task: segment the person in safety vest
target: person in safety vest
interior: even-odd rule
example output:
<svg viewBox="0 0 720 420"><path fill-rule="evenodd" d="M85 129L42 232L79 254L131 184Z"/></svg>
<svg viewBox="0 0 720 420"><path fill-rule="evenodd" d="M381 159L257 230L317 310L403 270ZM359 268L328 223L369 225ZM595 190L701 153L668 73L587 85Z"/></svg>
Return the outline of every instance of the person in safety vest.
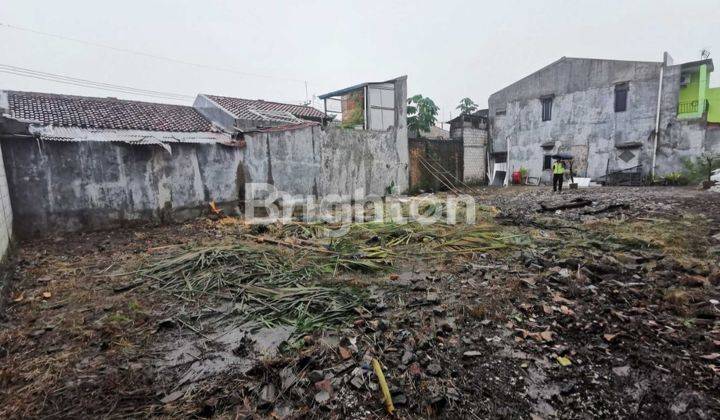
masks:
<svg viewBox="0 0 720 420"><path fill-rule="evenodd" d="M553 181L553 192L561 192L564 178L565 168L564 162L560 160L556 160L552 165Z"/></svg>

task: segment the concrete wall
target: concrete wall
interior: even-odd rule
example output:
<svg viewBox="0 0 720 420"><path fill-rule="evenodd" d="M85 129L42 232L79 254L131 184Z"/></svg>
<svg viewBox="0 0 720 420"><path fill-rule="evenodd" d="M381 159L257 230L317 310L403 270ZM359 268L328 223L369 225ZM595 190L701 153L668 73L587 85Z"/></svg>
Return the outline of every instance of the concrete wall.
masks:
<svg viewBox="0 0 720 420"><path fill-rule="evenodd" d="M266 182L289 194L321 197L330 194L351 195L359 189L365 194L385 195L389 187L404 192L408 187L407 143L398 146L398 130L376 131L359 131L311 126L298 129L246 135L246 149L215 144L172 144L172 154L157 146L133 146L122 143L38 141L26 138L3 139L2 145L18 235L25 237L53 232L111 228L129 221L148 220L183 220L197 216L208 208L208 203L213 200L231 212L237 207L239 192L246 182Z"/></svg>
<svg viewBox="0 0 720 420"><path fill-rule="evenodd" d="M233 203L237 200L236 169L242 159L243 150L219 145L174 145L172 154L157 146L133 146L121 143L36 141L23 138L3 140L2 146L8 178L17 234L22 237L40 235L55 232L111 228L129 221L146 220L182 220L198 215L210 200Z"/></svg>
<svg viewBox="0 0 720 420"><path fill-rule="evenodd" d="M37 127L8 118L0 118L0 129L6 135L2 141L3 160L8 170L8 183L18 236L28 236L54 232L109 228L131 221L160 220L185 220L207 210L209 201L214 201L230 213L236 211L248 182L272 183L276 189L290 195L322 197L333 195L359 197L408 191L409 185L406 109L407 83L404 76L393 80L396 108L394 125L386 130L348 130L311 124L244 133L243 141L227 145L210 142L169 143L172 153L157 145L133 145L105 136L99 141L72 141L36 140L31 134ZM201 95L196 98L195 108L218 126L231 130L239 122L228 111ZM77 128L79 139L87 137L83 129ZM118 139L126 134L117 130ZM0 179L0 199L3 193Z"/></svg>
<svg viewBox="0 0 720 420"><path fill-rule="evenodd" d="M353 130L331 127L312 126L298 129L245 135L247 146L245 164L249 181L273 184L278 190L294 195L313 195L320 197L332 194L351 195L360 190L366 195L386 195L389 188L402 192L408 189L407 141L403 145L398 145L396 130L379 131Z"/></svg>
<svg viewBox="0 0 720 420"><path fill-rule="evenodd" d="M274 183L280 190L294 194L315 194L321 196L332 194L346 195L361 189L366 194L384 195L390 190L401 193L409 189L408 169L409 157L406 107L407 101L407 76L402 76L381 85L393 84L394 100L394 120L391 127L386 130L357 130L332 127L322 130L318 127L300 130L295 129L280 131L246 132L244 136L248 144L248 175L253 181ZM253 128L259 124L265 126L281 124L237 119L231 112L203 95L199 95L193 106L209 120L228 131ZM272 155L272 162L266 159ZM371 88L379 84L369 84Z"/></svg>
<svg viewBox="0 0 720 420"><path fill-rule="evenodd" d="M4 261L7 256L13 236L13 216L7 179L6 177L5 166L2 157L2 153L0 150L0 262Z"/></svg>
<svg viewBox="0 0 720 420"><path fill-rule="evenodd" d="M248 145L246 164L248 178L255 182L265 182L273 184L283 192L300 195L312 194L322 196L333 194L346 195L361 190L363 194L385 195L389 191L402 193L409 189L408 168L409 157L406 108L407 98L407 77L403 76L388 82L393 84L395 108L393 126L386 130L362 130L344 129L334 126L323 129L317 126L311 128L291 129L280 131L248 132L243 135ZM230 132L233 127L244 128L245 122L236 119L230 112L202 95L198 95L194 107L207 118Z"/></svg>

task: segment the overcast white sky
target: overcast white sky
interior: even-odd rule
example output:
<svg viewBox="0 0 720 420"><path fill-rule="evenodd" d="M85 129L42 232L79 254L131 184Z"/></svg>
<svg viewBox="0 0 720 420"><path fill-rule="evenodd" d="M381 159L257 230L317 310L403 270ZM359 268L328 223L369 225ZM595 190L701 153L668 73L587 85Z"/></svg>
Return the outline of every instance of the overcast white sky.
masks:
<svg viewBox="0 0 720 420"><path fill-rule="evenodd" d="M0 63L95 81L194 96L198 92L297 103L306 99L305 79L309 97L361 82L383 80L406 74L410 93L431 96L441 108L441 118L446 121L461 98L468 96L485 108L489 94L563 56L659 61L666 49L677 62L696 60L704 47L720 58L720 8L717 0L693 1L638 0L634 1L523 1L507 0L490 2L422 1L230 1L126 0L113 2L69 0L57 1L1 0L0 13ZM0 88L149 100L145 97L105 91L0 73ZM258 77L191 66L50 37L13 28L8 25L40 31L111 46L264 76ZM717 86L720 78L717 74L710 84Z"/></svg>

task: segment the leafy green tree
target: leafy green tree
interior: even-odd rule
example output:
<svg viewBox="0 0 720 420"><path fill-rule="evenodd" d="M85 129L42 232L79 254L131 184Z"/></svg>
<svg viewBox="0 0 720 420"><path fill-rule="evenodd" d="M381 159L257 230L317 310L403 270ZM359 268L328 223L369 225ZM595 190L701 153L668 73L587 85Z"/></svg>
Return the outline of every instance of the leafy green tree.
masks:
<svg viewBox="0 0 720 420"><path fill-rule="evenodd" d="M430 128L435 124L437 114L439 109L431 99L418 94L408 99L407 114L407 119L408 129L416 132L419 137L421 133L430 131Z"/></svg>
<svg viewBox="0 0 720 420"><path fill-rule="evenodd" d="M473 101L469 98L465 97L467 98L462 99L456 109L459 110L461 115L469 115L476 111L478 109L478 105Z"/></svg>

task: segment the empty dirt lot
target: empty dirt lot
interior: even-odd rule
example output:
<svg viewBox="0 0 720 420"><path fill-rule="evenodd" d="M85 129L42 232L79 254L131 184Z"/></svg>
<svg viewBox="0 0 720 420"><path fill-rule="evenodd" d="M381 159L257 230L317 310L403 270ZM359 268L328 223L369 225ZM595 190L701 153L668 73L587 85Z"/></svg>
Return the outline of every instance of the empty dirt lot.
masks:
<svg viewBox="0 0 720 420"><path fill-rule="evenodd" d="M606 417L639 418L720 418L720 194L683 188L596 188L553 195L546 187L474 190L481 212L476 224L469 226L368 223L354 225L342 238L326 238L323 225L300 223L256 227L232 218L199 219L191 223L61 235L19 243L6 268L0 322L0 418L52 417L167 417L274 418L323 417L378 418L389 416L371 360L381 363L397 417L498 418Z"/></svg>

